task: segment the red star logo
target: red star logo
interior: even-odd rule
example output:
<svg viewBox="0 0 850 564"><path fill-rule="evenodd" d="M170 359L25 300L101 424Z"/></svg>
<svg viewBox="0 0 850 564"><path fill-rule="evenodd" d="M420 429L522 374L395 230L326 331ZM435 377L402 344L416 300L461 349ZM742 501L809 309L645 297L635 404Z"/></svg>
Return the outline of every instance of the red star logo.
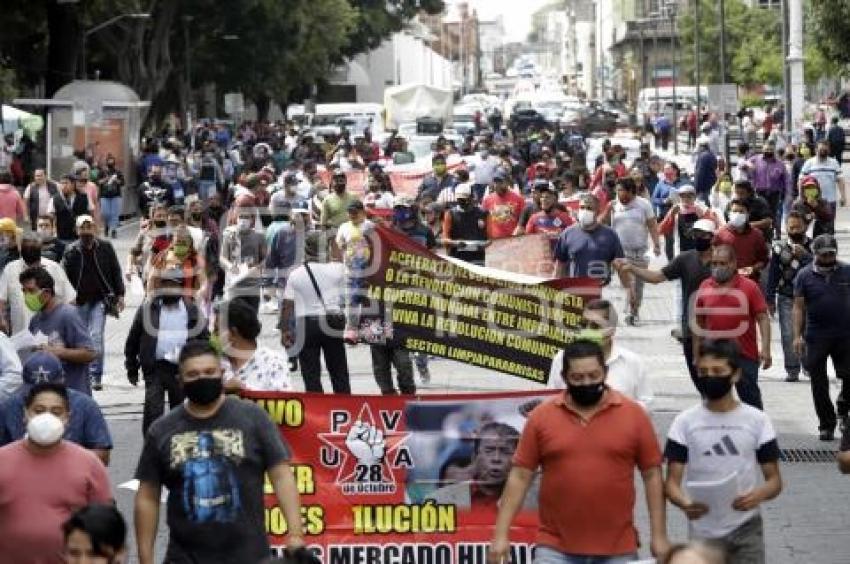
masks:
<svg viewBox="0 0 850 564"><path fill-rule="evenodd" d="M321 441L340 454L340 460L336 483L338 485L355 481L359 463L357 458L351 451L346 443L351 427L358 422L368 424L373 428L383 433L384 454L379 463L382 469L382 483L396 483L395 477L391 463L393 455L409 437L410 433L388 428L383 419L380 420L380 427L376 422L369 404L364 403L356 418L341 426L338 431L331 433L319 433L318 436Z"/></svg>

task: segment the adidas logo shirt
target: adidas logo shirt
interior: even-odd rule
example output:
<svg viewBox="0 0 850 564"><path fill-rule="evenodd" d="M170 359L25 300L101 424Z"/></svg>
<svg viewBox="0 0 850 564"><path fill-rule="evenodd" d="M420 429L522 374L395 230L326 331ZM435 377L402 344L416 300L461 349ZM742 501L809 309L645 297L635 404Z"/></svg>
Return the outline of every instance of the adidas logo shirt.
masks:
<svg viewBox="0 0 850 564"><path fill-rule="evenodd" d="M665 453L666 460L686 464L685 483L723 480L737 471L739 494L748 492L757 486L763 478L760 465L778 460L779 452L775 431L768 417L761 411L741 402L734 410L727 412L712 412L701 403L682 412L676 417L669 430ZM690 522L692 538L717 539L730 533L755 516L758 510L744 512L735 510L730 506L727 514L707 516Z"/></svg>

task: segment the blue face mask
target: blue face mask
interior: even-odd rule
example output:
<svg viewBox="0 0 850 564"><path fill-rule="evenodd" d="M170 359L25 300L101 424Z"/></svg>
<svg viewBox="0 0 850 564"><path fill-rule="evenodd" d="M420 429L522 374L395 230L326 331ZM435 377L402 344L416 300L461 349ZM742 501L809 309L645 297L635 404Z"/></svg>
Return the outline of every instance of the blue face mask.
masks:
<svg viewBox="0 0 850 564"><path fill-rule="evenodd" d="M394 222L398 224L402 224L407 222L413 220L415 216L412 209L407 207L400 207L394 209Z"/></svg>

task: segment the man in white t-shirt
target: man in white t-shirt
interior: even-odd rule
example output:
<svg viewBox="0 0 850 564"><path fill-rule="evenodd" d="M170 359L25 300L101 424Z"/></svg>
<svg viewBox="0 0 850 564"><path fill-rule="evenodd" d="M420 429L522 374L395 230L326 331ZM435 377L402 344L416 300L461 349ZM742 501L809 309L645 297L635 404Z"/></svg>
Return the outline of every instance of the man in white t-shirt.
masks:
<svg viewBox="0 0 850 564"><path fill-rule="evenodd" d="M607 372L606 383L612 388L639 403L648 410L653 398L653 391L643 361L637 354L614 343L617 321L617 314L613 305L608 300L598 299L587 303L583 314L584 324L588 330L598 332L601 337L601 344L605 356ZM547 388L562 390L566 388L562 375L563 371L563 351L559 351L552 361Z"/></svg>
<svg viewBox="0 0 850 564"><path fill-rule="evenodd" d="M660 248L658 226L652 206L648 200L637 196L637 186L632 178L626 177L618 180L616 185L617 197L611 204L611 227L618 234L626 260L629 264L642 268L648 267L649 262L647 257L648 243L651 239L654 256L660 256ZM636 277L632 277L634 298L627 313L626 323L633 326L637 320L643 293L643 281Z"/></svg>
<svg viewBox="0 0 850 564"><path fill-rule="evenodd" d="M72 303L76 297L76 291L68 279L64 269L57 263L40 255L42 246L40 236L30 233L25 233L21 239L21 258L10 262L4 267L0 276L0 330L7 330L9 335L14 335L28 328L34 312L27 308L24 301L24 295L19 278L20 274L27 268L31 266L42 266L53 277L56 300L62 303ZM8 319L5 317L8 305Z"/></svg>
<svg viewBox="0 0 850 564"><path fill-rule="evenodd" d="M290 357L297 354L306 391L322 393L320 354L324 356L334 393L351 394L346 354L341 328L332 326L331 317L342 315L345 274L343 265L338 259L325 263L318 262L321 233L317 232L305 238L305 263L294 269L288 276L283 296L283 305L279 328L282 334L281 342Z"/></svg>
<svg viewBox="0 0 850 564"><path fill-rule="evenodd" d="M764 412L737 400L732 392L734 385L741 377L738 345L732 340L703 341L698 362L698 384L705 401L680 413L673 422L668 432L665 454L668 463L665 490L670 501L684 512L689 520L691 538L716 540L725 545L731 562L765 562L765 545L759 505L778 496L783 487L778 463L780 453L774 428ZM687 481L683 488L683 476L687 470ZM724 498L724 490L732 490Z"/></svg>

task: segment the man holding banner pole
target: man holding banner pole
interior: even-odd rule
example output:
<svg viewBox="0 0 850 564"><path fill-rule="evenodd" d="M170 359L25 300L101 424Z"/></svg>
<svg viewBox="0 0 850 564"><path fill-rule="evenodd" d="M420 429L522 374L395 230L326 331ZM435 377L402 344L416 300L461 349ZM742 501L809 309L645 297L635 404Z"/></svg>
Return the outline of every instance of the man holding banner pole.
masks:
<svg viewBox="0 0 850 564"><path fill-rule="evenodd" d="M669 549L661 464L663 459L650 418L641 406L606 385L607 372L602 347L593 341L579 339L564 347L562 376L566 383L566 392L545 401L531 412L523 429L500 505L494 533L488 554L488 564L499 564L510 561L509 529L524 501L538 468L542 468L539 502L540 527L537 534L535 563L562 564L592 561L599 564L623 564L637 560L638 539L634 521L635 491L633 477L634 469L639 468L643 480L650 521L650 547L653 555L662 559ZM632 455L611 457L612 451Z"/></svg>

